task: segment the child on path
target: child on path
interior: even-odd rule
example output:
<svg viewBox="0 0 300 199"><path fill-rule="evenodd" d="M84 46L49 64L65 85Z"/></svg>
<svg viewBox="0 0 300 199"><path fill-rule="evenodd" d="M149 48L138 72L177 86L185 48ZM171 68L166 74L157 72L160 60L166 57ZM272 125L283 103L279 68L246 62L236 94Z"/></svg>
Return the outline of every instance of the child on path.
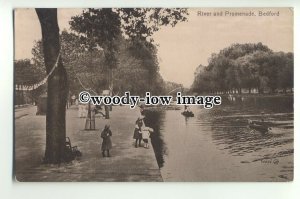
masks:
<svg viewBox="0 0 300 199"><path fill-rule="evenodd" d="M136 124L135 127L133 137L134 140L135 138L135 146L137 149L138 145L140 148L141 144L142 136L141 130L144 125L143 119L144 117L142 117L142 116L138 118L135 124ZM139 142L139 146L138 144Z"/></svg>
<svg viewBox="0 0 300 199"><path fill-rule="evenodd" d="M143 127L142 130L142 136L144 144L144 148L148 148L147 149L149 148L149 144L148 141L149 143L150 133L154 132L153 131L153 129L148 127Z"/></svg>

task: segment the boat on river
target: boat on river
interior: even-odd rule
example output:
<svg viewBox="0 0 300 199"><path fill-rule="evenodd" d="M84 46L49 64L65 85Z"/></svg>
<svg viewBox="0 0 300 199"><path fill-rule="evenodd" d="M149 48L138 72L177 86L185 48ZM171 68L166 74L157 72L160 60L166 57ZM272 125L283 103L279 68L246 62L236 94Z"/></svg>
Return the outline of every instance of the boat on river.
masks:
<svg viewBox="0 0 300 199"><path fill-rule="evenodd" d="M270 130L272 129L269 126L270 122L267 122L255 120L248 120L248 125L250 129L253 129L258 131L262 133L265 133L269 131Z"/></svg>
<svg viewBox="0 0 300 199"><path fill-rule="evenodd" d="M185 111L180 114L184 115L186 117L194 117L194 113L191 111Z"/></svg>

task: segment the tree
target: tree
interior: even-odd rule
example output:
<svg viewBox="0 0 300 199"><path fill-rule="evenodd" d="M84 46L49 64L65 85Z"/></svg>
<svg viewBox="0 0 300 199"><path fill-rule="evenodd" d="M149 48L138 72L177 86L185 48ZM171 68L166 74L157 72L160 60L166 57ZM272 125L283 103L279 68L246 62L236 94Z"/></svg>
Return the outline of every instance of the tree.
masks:
<svg viewBox="0 0 300 199"><path fill-rule="evenodd" d="M119 15L122 22L122 28L125 34L130 38L136 38L142 41L147 40L151 36L163 26L171 25L173 28L178 22L187 21L187 17L189 14L187 9L177 8L124 8L120 8L115 10ZM153 41L151 38L150 40L152 43Z"/></svg>
<svg viewBox="0 0 300 199"><path fill-rule="evenodd" d="M144 95L146 91L150 91L154 94L160 94L164 93L164 83L158 71L158 64L156 54L156 49L154 45L150 48L137 42L132 42L123 38L118 38L118 51L117 55L118 59L121 63L118 68L113 70L114 74L114 94L119 93L123 93L129 90L132 94L139 95ZM67 31L63 31L60 35L61 49L61 53L63 58L63 62L68 74L69 92L76 95L83 90L82 84L87 88L89 88L98 93L107 88L107 78L105 75L107 71L105 65L104 55L103 50L92 49L91 51L86 51L85 46L80 43L80 37L72 33L68 33ZM37 41L32 49L33 55L32 61L40 70L45 68L43 56L43 49L41 41Z"/></svg>
<svg viewBox="0 0 300 199"><path fill-rule="evenodd" d="M248 54L235 60L237 66L239 67L240 71L239 77L240 81L241 88L247 88L249 93L251 93L251 89L254 88L258 88L259 86L259 76L257 66L252 64L251 61L253 57L253 54Z"/></svg>
<svg viewBox="0 0 300 199"><path fill-rule="evenodd" d="M92 52L95 47L100 46L104 49L105 55L105 61L107 77L107 81L105 82L106 88L112 87L112 69L116 68L118 63L118 59L117 55L118 51L118 46L117 41L120 36L121 38L121 22L119 19L119 15L111 9L107 8L103 9L95 9L91 8L83 11L82 15L72 17L72 21L70 21L71 29L75 31L80 34L81 40L84 45Z"/></svg>
<svg viewBox="0 0 300 199"><path fill-rule="evenodd" d="M48 96L47 100L46 127L46 147L44 159L44 163L60 163L66 161L65 141L66 133L66 123L65 119L66 113L66 105L68 89L67 74L62 62L60 54L59 28L57 18L57 9L36 9L37 14L40 22L42 33L42 41L44 54L44 58L47 74L49 74L53 67L57 64L57 66L54 71L49 77L48 81L47 96Z"/></svg>
<svg viewBox="0 0 300 199"><path fill-rule="evenodd" d="M158 65L155 46L150 48L138 42L134 42L121 38L118 43L119 43L119 49L118 58L120 63L117 68L113 70L114 74L113 81L114 79L114 93L124 93L125 91L129 91L133 94L143 96L147 90L148 91L154 94L162 94L164 91L164 84L158 70Z"/></svg>
<svg viewBox="0 0 300 199"><path fill-rule="evenodd" d="M294 72L293 74L294 68L294 57L293 53L289 53L285 54L285 61L284 65L280 67L278 75L278 82L279 88L283 89L284 92L286 92L286 89L289 88L293 88L294 76Z"/></svg>
<svg viewBox="0 0 300 199"><path fill-rule="evenodd" d="M256 89L261 93L266 91L273 92L279 88L285 90L293 87L293 53L274 52L266 46L261 43L255 44L234 44L222 50L217 54L213 53L209 59L208 66L200 70L198 66L192 89L198 92L218 92L220 93L237 92L241 93L242 88L248 88L250 93L252 88Z"/></svg>
<svg viewBox="0 0 300 199"><path fill-rule="evenodd" d="M95 49L91 51L87 51L84 45L81 44L80 37L72 33L70 33L65 30L61 32L60 37L61 53L64 65L68 75L68 80L69 90L70 94L79 94L83 89L79 81L84 82L84 86L96 90L99 86L98 82L103 81L104 77L98 74L104 71L104 64L103 51ZM43 48L42 41L37 41L32 49L33 56L32 61L35 66L39 68L45 68Z"/></svg>
<svg viewBox="0 0 300 199"><path fill-rule="evenodd" d="M175 26L180 21L185 21L187 20L186 16L188 15L187 9L176 9L134 8L123 8L115 9L106 8L102 9L85 9L81 15L72 17L72 21L70 21L71 29L80 35L82 43L88 46L88 50L96 46L100 46L104 49L105 59L105 64L108 70L108 85L112 86L112 71L118 67L120 62L119 56L120 46L119 42L124 38L129 40L130 49L133 55L137 59L142 60L142 63L149 72L148 81L147 85L151 85L152 82L159 81L157 76L158 64L156 53L156 47L151 42L154 40L146 41L150 36L162 26L167 25Z"/></svg>

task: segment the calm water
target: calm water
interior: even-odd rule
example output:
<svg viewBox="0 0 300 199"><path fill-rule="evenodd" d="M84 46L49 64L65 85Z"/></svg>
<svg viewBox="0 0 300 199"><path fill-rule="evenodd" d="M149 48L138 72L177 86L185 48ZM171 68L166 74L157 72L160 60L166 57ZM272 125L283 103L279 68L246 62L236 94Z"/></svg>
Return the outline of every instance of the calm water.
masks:
<svg viewBox="0 0 300 199"><path fill-rule="evenodd" d="M226 100L222 97L222 105L214 108L210 110L206 110L201 107L192 106L191 108L195 115L193 118L186 118L180 114L182 110L150 110L146 112L146 125L154 128L155 133L152 137L152 143L162 175L165 181L283 181L292 180L293 176L293 99L290 95L289 97L251 97L240 99L234 99ZM261 133L248 128L247 119L260 120L262 117L270 123L271 131L267 133Z"/></svg>

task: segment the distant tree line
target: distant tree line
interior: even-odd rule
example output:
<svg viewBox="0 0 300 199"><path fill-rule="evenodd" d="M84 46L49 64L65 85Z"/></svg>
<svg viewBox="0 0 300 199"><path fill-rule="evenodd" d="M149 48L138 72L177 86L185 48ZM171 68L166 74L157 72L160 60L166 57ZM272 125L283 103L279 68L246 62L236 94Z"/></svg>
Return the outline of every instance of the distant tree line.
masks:
<svg viewBox="0 0 300 199"><path fill-rule="evenodd" d="M260 93L268 92L273 93L279 90L286 92L287 89L293 89L293 74L294 57L293 53L278 52L274 52L265 45L261 43L254 44L248 43L246 44L234 44L222 50L217 54L212 54L208 62L208 66L199 65L194 74L194 81L191 88L191 91L199 93L240 93L244 90L247 89L250 94L253 88Z"/></svg>

